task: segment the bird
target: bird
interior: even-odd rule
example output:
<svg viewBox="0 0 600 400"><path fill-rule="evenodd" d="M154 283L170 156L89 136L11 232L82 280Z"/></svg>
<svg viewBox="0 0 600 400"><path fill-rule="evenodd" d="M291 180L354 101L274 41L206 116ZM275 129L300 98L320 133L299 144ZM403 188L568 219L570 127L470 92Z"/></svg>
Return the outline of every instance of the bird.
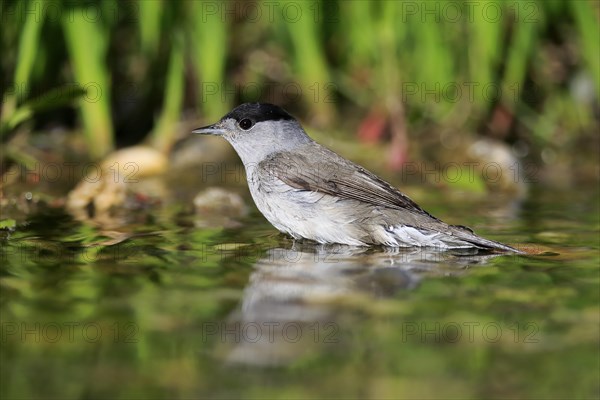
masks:
<svg viewBox="0 0 600 400"><path fill-rule="evenodd" d="M396 188L365 168L341 156L311 139L296 119L281 107L267 103L245 103L236 107L215 123L192 131L198 134L221 136L231 144L244 165L250 193L258 209L275 228L297 240L309 240L324 244L340 244L352 246L418 247L436 248L442 250L471 248L488 251L521 253L510 246L478 236L470 228L460 225L450 225L433 216Z"/></svg>

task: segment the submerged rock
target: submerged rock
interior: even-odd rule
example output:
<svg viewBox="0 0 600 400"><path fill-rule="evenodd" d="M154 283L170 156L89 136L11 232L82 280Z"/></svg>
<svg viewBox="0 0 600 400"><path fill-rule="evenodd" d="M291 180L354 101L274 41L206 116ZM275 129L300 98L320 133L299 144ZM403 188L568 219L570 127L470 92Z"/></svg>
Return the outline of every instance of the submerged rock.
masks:
<svg viewBox="0 0 600 400"><path fill-rule="evenodd" d="M200 227L211 227L222 226L229 227L239 225L238 219L248 214L248 208L240 195L236 193L220 188L214 187L205 190L201 192L194 198L193 202L198 218L196 225Z"/></svg>
<svg viewBox="0 0 600 400"><path fill-rule="evenodd" d="M67 198L66 206L70 213L80 220L92 220L102 225L119 225L123 211L142 208L158 202L162 192L161 185L149 178L159 175L165 172L167 165L167 159L160 151L144 146L135 146L114 152L101 162L100 165L83 178L69 194Z"/></svg>
<svg viewBox="0 0 600 400"><path fill-rule="evenodd" d="M509 146L502 142L490 139L480 139L472 143L468 148L468 156L473 159L476 164L481 176L488 188L492 191L498 191L508 193L512 193L520 198L526 195L528 187L524 167Z"/></svg>

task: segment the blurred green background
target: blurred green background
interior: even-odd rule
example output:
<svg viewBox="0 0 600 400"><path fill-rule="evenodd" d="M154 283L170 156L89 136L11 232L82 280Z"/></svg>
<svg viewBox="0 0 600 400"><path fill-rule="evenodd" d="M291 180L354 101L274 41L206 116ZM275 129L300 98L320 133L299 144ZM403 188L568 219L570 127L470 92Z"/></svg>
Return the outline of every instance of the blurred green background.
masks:
<svg viewBox="0 0 600 400"><path fill-rule="evenodd" d="M599 1L459 1L89 1L1 1L0 232L0 398L9 398L542 398L598 398L599 277L598 272L600 110ZM298 243L277 232L252 205L244 175L229 145L219 138L193 137L191 129L216 120L240 102L275 102L297 116L312 137L351 159L372 168L445 222L471 226L481 235L532 251L533 255L475 259L436 254L412 260L409 254L370 249L359 255L328 254L318 246L302 250L307 264L296 262ZM320 341L253 346L238 369L226 364L240 344L203 336L206 326L265 318L285 320L336 322L340 342L328 348ZM505 332L499 340L465 335L457 341L425 334L406 340L406 327L494 323ZM496 196L485 172L489 165L501 167L503 196ZM91 341L81 330L87 324L105 332ZM75 323L75 336L52 334ZM246 306L261 295L269 301L256 308ZM474 161L484 170L463 177ZM273 250L283 250L283 260L271 255Z"/></svg>
<svg viewBox="0 0 600 400"><path fill-rule="evenodd" d="M2 103L1 136L5 145L21 131L40 133L62 126L84 136L90 159L99 159L115 148L147 141L163 151L171 148L183 121L212 122L241 102L266 101L282 105L313 129L340 131L345 138L388 144L388 165L398 170L407 159L408 143L443 143L446 138L488 136L509 143L536 161L552 163L556 152L589 148L589 141L598 142L598 95L600 91L599 20L600 7L598 1L380 1L278 1L274 2L194 1L98 1L84 2L31 0L2 2ZM28 156L9 149L4 156L26 163Z"/></svg>

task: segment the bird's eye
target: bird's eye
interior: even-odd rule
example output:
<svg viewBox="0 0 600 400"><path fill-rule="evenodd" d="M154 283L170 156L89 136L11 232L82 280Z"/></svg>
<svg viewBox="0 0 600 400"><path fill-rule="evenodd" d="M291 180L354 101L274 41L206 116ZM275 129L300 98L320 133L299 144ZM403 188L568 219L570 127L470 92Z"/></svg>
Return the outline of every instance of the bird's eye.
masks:
<svg viewBox="0 0 600 400"><path fill-rule="evenodd" d="M245 118L247 119L242 119L239 123L240 128L244 130L247 130L251 128L254 124L252 120Z"/></svg>

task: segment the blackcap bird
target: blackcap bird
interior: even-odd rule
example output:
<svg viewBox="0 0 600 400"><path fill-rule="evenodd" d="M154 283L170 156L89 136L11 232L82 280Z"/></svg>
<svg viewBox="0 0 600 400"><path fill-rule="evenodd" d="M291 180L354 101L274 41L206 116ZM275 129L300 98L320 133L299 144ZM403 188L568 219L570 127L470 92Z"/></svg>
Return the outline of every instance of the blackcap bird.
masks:
<svg viewBox="0 0 600 400"><path fill-rule="evenodd" d="M507 245L480 237L467 227L447 224L425 211L407 196L371 172L313 141L294 118L283 109L275 105L263 103L246 103L235 108L216 123L193 131L195 133L221 136L232 145L245 166L250 192L259 210L274 227L296 239L308 239L321 243L337 243L356 246L379 245L397 247L474 248L515 252L519 251Z"/></svg>

